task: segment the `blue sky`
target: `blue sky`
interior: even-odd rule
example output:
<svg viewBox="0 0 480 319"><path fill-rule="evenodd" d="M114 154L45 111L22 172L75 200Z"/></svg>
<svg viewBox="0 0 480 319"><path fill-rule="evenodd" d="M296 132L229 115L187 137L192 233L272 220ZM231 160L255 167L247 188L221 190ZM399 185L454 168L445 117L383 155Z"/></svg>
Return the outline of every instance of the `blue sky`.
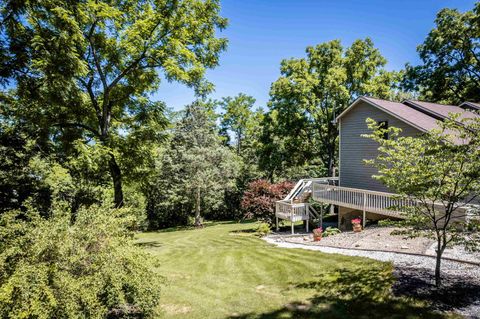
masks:
<svg viewBox="0 0 480 319"><path fill-rule="evenodd" d="M404 0L400 1L378 0L352 0L346 1L330 0L225 0L222 3L222 16L229 18L229 27L219 35L229 39L229 46L220 59L220 66L207 72L207 77L217 87L211 97L218 99L225 96L232 96L241 92L251 95L257 99L256 105L265 108L271 83L279 77L279 67L281 59L303 56L307 46L339 38L344 45L350 45L355 39L370 37L388 61L387 68L391 70L399 70L408 62L415 64L419 61L415 47L422 42L433 26L436 13L441 9L447 7L465 11L473 8L475 0ZM152 98L166 102L168 106L178 110L195 99L192 90L180 84L164 82Z"/></svg>

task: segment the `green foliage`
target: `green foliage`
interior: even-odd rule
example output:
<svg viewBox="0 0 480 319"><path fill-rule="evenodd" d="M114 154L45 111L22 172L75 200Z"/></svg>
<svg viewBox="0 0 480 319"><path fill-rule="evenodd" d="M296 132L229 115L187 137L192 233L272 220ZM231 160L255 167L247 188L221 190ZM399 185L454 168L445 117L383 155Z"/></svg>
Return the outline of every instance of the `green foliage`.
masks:
<svg viewBox="0 0 480 319"><path fill-rule="evenodd" d="M457 105L465 101L471 101L475 102L480 100L479 90L480 76L480 5L478 1L472 10L462 13L455 9L444 9L438 12L435 22L435 28L431 30L424 42L418 46L417 50L423 63L418 66L407 65L407 71L404 86L411 91L419 91L421 97L426 100L443 102Z"/></svg>
<svg viewBox="0 0 480 319"><path fill-rule="evenodd" d="M333 235L335 235L341 233L341 230L337 228L333 227L328 227L322 232L323 237L327 237Z"/></svg>
<svg viewBox="0 0 480 319"><path fill-rule="evenodd" d="M105 1L5 1L0 6L1 17L0 30L2 37L0 44L0 82L10 83L15 89L7 94L17 103L6 104L16 117L27 123L35 123L38 129L46 132L67 157L76 155L71 152L73 143L79 139L87 147L102 147L108 156L104 164L113 181L115 203L118 207L124 205L123 186L125 178L139 179L144 170L139 166L151 164L152 158L151 154L152 144L161 141L166 126L163 103L151 101L149 97L160 86L160 74L170 81L177 81L195 89L198 94L203 94L212 90L212 84L207 82L204 76L207 69L218 65L219 55L226 47L226 39L216 37L217 31L226 27L227 20L219 16L220 7L218 0L143 1L139 2Z"/></svg>
<svg viewBox="0 0 480 319"><path fill-rule="evenodd" d="M264 128L261 166L273 177L288 166L303 166L307 164L314 164L324 169L324 173L331 175L336 164L338 128L333 122L343 109L361 95L372 95L382 98L389 97L394 93L393 88L400 76L394 72L387 72L384 68L386 60L374 46L372 41L368 38L364 40L356 40L351 46L346 48L337 40L324 43L306 49L307 57L283 60L280 67L281 77L271 85L269 106L270 110L263 123Z"/></svg>
<svg viewBox="0 0 480 319"><path fill-rule="evenodd" d="M254 155L253 147L255 146L256 138L255 138L258 132L258 126L263 116L262 110L260 109L255 112L252 109L256 100L252 97L241 93L236 96L223 98L220 104L223 110L220 126L222 135L226 137L229 145L235 148L238 156L244 155L245 160L251 160ZM230 141L230 134L234 135L234 142Z"/></svg>
<svg viewBox="0 0 480 319"><path fill-rule="evenodd" d="M404 211L407 225L412 227L412 235L425 235L437 239L437 266L436 273L437 285L440 285L440 259L447 245L454 243L466 244L470 247L478 246L480 243L478 234L468 231L468 227L464 227L467 213L462 208L480 195L480 118L468 118L460 119L459 115L451 114L449 119L438 123L438 129L432 130L420 136L410 137L401 136L401 130L392 126L387 129L381 128L377 122L371 119L366 120L372 133L365 136L379 143L379 154L377 158L366 160L368 164L375 165L378 169L378 175L373 176L399 195L399 199L403 199L415 203L405 207L398 207ZM384 139L385 132L389 134L389 139ZM479 213L472 210L472 216Z"/></svg>
<svg viewBox="0 0 480 319"><path fill-rule="evenodd" d="M40 153L38 148L39 146L36 141L28 138L28 134L24 128L14 125L9 125L0 117L0 213L10 210L23 208L24 202L28 199L34 201L37 207L46 209L50 206L51 194L49 190L36 175L35 172L30 165L30 161Z"/></svg>
<svg viewBox="0 0 480 319"><path fill-rule="evenodd" d="M378 220L378 226L383 227L401 226L401 225L405 223L397 221L396 221L388 219Z"/></svg>
<svg viewBox="0 0 480 319"><path fill-rule="evenodd" d="M267 235L272 232L271 231L270 225L267 223L260 223L256 229L255 228L255 233L260 237L262 237Z"/></svg>
<svg viewBox="0 0 480 319"><path fill-rule="evenodd" d="M264 114L262 109L253 110L255 99L252 97L242 93L234 97L225 97L217 104L222 107L222 112L220 116L220 135L225 138L224 143L232 149L241 160L239 171L236 181L236 185L235 189L227 191L225 202L230 218L241 219L241 214L240 207L242 196L249 182L263 177L263 172L259 169L258 160L258 151L260 144L260 139L261 131L259 128L263 119Z"/></svg>
<svg viewBox="0 0 480 319"><path fill-rule="evenodd" d="M168 147L160 154L158 162L157 175L148 187L149 205L149 216L150 226L153 228L185 224L189 215L195 214L197 224L201 222L201 213L205 216L225 209L225 198L226 192L235 189L239 166L239 158L221 143L216 124L217 116L214 112L214 105L209 102L198 101L186 107L181 119L172 130L172 136Z"/></svg>
<svg viewBox="0 0 480 319"><path fill-rule="evenodd" d="M160 292L159 276L153 273L155 259L133 246L132 235L126 228L131 222L128 210L95 206L79 210L75 223L71 223L70 215L61 204L56 203L49 219L41 218L36 210L30 208L25 214L14 210L0 216L0 316L4 318L96 318L132 316L153 317L159 300Z"/></svg>

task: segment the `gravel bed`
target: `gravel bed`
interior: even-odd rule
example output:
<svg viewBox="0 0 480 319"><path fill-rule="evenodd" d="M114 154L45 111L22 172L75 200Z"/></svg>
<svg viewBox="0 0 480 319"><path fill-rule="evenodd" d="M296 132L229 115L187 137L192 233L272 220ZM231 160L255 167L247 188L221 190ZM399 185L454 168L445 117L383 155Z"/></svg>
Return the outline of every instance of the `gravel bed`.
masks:
<svg viewBox="0 0 480 319"><path fill-rule="evenodd" d="M393 227L379 227L371 226L360 232L346 231L332 236L324 237L321 241L313 242L313 238L311 234L307 233L299 234L301 236L286 236L285 232L276 235L283 237L286 241L294 243L300 243L323 246L329 246L345 248L359 248L403 252L423 254L431 247L434 242L430 239L422 237L413 238L409 238L399 235L391 235L397 229Z"/></svg>
<svg viewBox="0 0 480 319"><path fill-rule="evenodd" d="M394 232L398 228L390 227L379 227L371 226L358 233L351 231L346 231L332 236L324 237L319 241L314 243L312 233L297 233L295 236L285 232L272 234L271 238L282 238L287 242L309 245L335 247L341 248L366 249L418 254L435 256L436 241L423 237L410 238L400 235L392 235L393 230ZM480 263L480 252L468 252L460 246L446 248L443 257L448 258L470 261Z"/></svg>
<svg viewBox="0 0 480 319"><path fill-rule="evenodd" d="M447 248L444 252L443 257L456 259L470 261L478 263L480 262L480 252L470 252L466 251L463 247L459 246L453 246L455 247ZM425 252L426 255L435 255L436 247L436 243L432 243L428 249Z"/></svg>
<svg viewBox="0 0 480 319"><path fill-rule="evenodd" d="M399 279L394 287L394 293L414 296L421 299L428 299L438 310L452 310L463 315L468 318L480 318L480 266L468 264L447 260L442 260L442 269L444 280L444 288L438 291L434 288L432 275L435 268L435 259L431 257L410 255L397 252L386 252L366 251L344 248L336 248L285 241L297 237L303 240L303 236L289 237L274 235L263 237L267 242L283 248L299 248L309 250L320 251L326 253L334 253L352 256L366 257L387 262L392 262L395 267L395 276Z"/></svg>

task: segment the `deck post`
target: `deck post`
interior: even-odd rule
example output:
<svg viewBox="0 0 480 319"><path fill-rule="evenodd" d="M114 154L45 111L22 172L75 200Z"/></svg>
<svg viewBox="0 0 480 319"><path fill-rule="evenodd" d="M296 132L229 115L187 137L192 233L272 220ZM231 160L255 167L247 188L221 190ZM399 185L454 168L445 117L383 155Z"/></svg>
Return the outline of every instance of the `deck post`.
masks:
<svg viewBox="0 0 480 319"><path fill-rule="evenodd" d="M364 193L363 196L363 213L362 220L363 228L365 228L366 222L366 193Z"/></svg>
<svg viewBox="0 0 480 319"><path fill-rule="evenodd" d="M279 220L277 215L276 217L276 230L278 233L279 229Z"/></svg>
<svg viewBox="0 0 480 319"><path fill-rule="evenodd" d="M308 234L309 230L309 220L307 217L306 224L306 231Z"/></svg>
<svg viewBox="0 0 480 319"><path fill-rule="evenodd" d="M320 208L320 226L323 230L323 202Z"/></svg>

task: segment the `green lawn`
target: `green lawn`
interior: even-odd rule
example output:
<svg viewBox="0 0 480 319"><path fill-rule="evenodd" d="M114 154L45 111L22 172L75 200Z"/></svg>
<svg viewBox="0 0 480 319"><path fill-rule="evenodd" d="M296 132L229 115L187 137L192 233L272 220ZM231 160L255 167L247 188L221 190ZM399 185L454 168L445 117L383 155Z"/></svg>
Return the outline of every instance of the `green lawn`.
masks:
<svg viewBox="0 0 480 319"><path fill-rule="evenodd" d="M217 223L208 225L204 229L184 230L169 230L161 232L143 233L138 236L140 245L159 258L158 274L165 277L165 284L160 298L164 317L169 318L350 318L436 318L440 316L431 313L419 303L414 301L389 297L391 265L364 258L355 258L296 249L287 249L277 248L264 242L252 233L256 225L252 223Z"/></svg>

